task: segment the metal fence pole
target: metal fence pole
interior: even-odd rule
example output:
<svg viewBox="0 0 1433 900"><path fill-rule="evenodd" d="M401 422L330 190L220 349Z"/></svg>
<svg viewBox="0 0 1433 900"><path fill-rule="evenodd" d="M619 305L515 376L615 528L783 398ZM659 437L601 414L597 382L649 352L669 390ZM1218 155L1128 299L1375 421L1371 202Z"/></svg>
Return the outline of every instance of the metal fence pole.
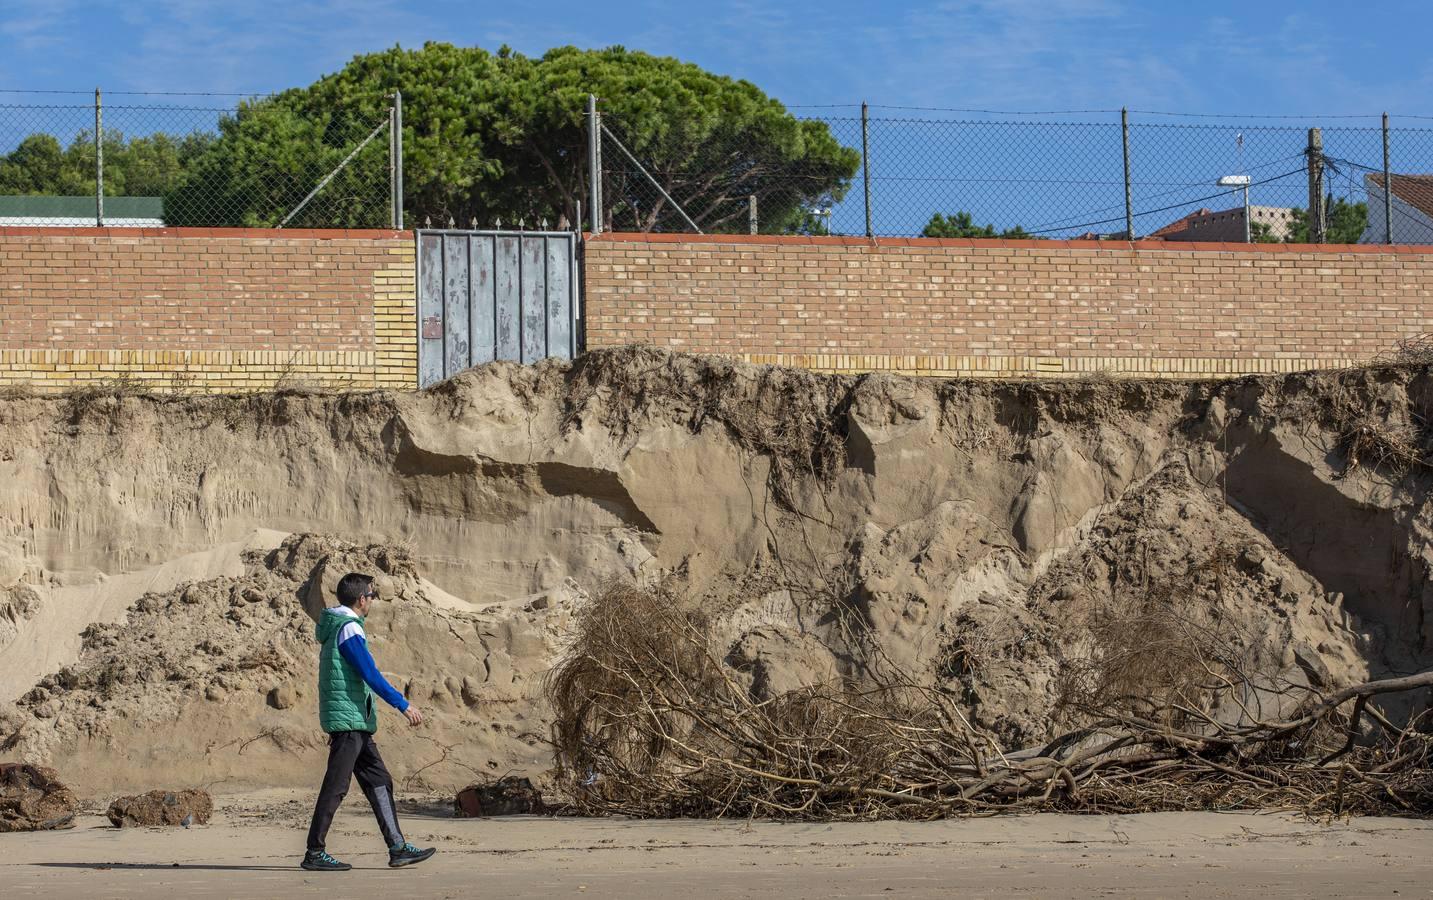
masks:
<svg viewBox="0 0 1433 900"><path fill-rule="evenodd" d="M390 194L389 199L390 210L389 225L396 230L399 226L396 223L398 219L397 189L395 171L396 167L395 106L391 101L388 113L389 145L388 152L388 170Z"/></svg>
<svg viewBox="0 0 1433 900"><path fill-rule="evenodd" d="M1393 244L1391 205L1392 201L1391 184L1389 115L1385 112L1382 117L1382 134L1383 168L1385 243Z"/></svg>
<svg viewBox="0 0 1433 900"><path fill-rule="evenodd" d="M861 108L862 149L862 162L865 218L865 233L868 238L873 237L870 180L869 155L869 113L867 103L863 101Z"/></svg>
<svg viewBox="0 0 1433 900"><path fill-rule="evenodd" d="M94 131L96 176L96 224L101 228L104 224L103 184L103 136L102 113L102 98L100 88L96 87L95 95L94 118L95 122Z"/></svg>
<svg viewBox="0 0 1433 900"><path fill-rule="evenodd" d="M1320 244L1325 242L1325 228L1323 202L1323 188L1322 137L1320 128L1315 127L1308 130L1308 145L1306 149L1308 177L1308 226L1310 243Z"/></svg>
<svg viewBox="0 0 1433 900"><path fill-rule="evenodd" d="M1123 176L1125 215L1125 239L1133 241L1135 237L1133 229L1130 151L1128 109L1122 106L1121 116L1123 159Z"/></svg>
<svg viewBox="0 0 1433 900"><path fill-rule="evenodd" d="M392 201L393 223L392 227L396 230L401 230L404 226L403 142L402 92L395 89L393 97L393 105L390 111L390 163L392 171Z"/></svg>
<svg viewBox="0 0 1433 900"><path fill-rule="evenodd" d="M753 235L758 234L758 216L757 197L754 193L748 196L748 219L749 233Z"/></svg>
<svg viewBox="0 0 1433 900"><path fill-rule="evenodd" d="M588 134L588 167L590 184L591 220L593 234L599 234L603 231L601 196L601 145L600 122L595 95L589 94L587 106Z"/></svg>

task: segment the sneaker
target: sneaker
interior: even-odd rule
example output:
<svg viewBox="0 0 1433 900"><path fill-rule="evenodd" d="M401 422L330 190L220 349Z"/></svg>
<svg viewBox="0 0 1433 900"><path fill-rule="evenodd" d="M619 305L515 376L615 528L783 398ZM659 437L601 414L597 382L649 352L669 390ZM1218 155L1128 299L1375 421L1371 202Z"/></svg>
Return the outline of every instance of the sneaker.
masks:
<svg viewBox="0 0 1433 900"><path fill-rule="evenodd" d="M398 846L390 849L389 867L401 867L415 864L425 861L435 854L436 848L419 849L410 843L406 842Z"/></svg>
<svg viewBox="0 0 1433 900"><path fill-rule="evenodd" d="M325 851L307 851L301 864L301 868L312 871L347 871L351 869L351 865L337 860Z"/></svg>

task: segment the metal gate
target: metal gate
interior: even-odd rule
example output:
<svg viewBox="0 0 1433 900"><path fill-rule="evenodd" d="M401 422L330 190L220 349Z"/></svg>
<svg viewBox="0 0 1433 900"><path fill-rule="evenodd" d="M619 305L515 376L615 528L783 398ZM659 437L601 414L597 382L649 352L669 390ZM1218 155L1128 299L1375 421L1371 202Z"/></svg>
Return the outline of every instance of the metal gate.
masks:
<svg viewBox="0 0 1433 900"><path fill-rule="evenodd" d="M532 363L550 356L570 358L578 351L578 320L577 235L569 232L536 232L423 230L418 231L419 387L425 387L467 368L498 359Z"/></svg>

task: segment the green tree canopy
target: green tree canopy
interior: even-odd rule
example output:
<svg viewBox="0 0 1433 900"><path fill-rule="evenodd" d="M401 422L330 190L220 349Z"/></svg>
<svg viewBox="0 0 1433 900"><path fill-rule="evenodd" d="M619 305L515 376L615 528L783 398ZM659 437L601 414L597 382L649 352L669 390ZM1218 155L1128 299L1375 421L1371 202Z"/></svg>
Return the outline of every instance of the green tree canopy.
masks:
<svg viewBox="0 0 1433 900"><path fill-rule="evenodd" d="M1367 202L1350 203L1342 198L1335 198L1330 193L1326 199L1325 206L1327 219L1325 239L1327 243L1358 243L1367 226ZM1302 208L1293 208L1287 239L1288 243L1307 243L1310 238L1308 211Z"/></svg>
<svg viewBox="0 0 1433 900"><path fill-rule="evenodd" d="M752 84L708 73L694 65L617 47L592 52L564 46L535 59L512 52L429 43L417 50L394 49L356 57L342 70L305 87L247 104L220 122L220 137L198 161L169 209L180 211L221 204L249 224L272 224L294 202L295 185L316 185L386 114L393 91L403 91L405 204L408 224L459 224L572 223L588 197L586 103L589 92L598 95L606 124L705 231L746 230L748 197L755 194L763 230L798 230L809 224L809 207L839 199L859 165L859 154L838 144L823 123L798 120ZM381 138L372 152L362 153L314 202L315 224L373 225L373 207L386 201L387 161ZM604 161L609 174L605 201L611 226L653 230L673 221L658 192L636 178L635 169L609 144Z"/></svg>
<svg viewBox="0 0 1433 900"><path fill-rule="evenodd" d="M0 155L0 195L21 195L90 196L95 192L95 152L93 132L80 132L66 148L55 135L40 133L28 135L10 154ZM204 149L210 139L208 135L198 134L178 138L163 133L127 139L121 132L105 128L104 150L105 168L105 194L109 196L163 196L177 186L185 169Z"/></svg>
<svg viewBox="0 0 1433 900"><path fill-rule="evenodd" d="M997 232L991 223L981 226L975 225L971 213L964 211L960 211L947 215L935 213L922 231L922 236L937 238L987 238L1028 239L1034 237L1018 225L1012 228Z"/></svg>

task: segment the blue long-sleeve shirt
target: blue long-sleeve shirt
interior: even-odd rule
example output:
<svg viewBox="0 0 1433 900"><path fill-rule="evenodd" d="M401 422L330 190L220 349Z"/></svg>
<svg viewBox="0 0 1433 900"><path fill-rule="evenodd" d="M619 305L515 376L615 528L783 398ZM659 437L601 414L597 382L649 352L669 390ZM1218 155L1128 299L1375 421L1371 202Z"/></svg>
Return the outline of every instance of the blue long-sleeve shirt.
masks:
<svg viewBox="0 0 1433 900"><path fill-rule="evenodd" d="M347 623L338 635L338 649L344 660L354 667L371 690L386 702L401 712L406 711L410 705L406 698L387 681L379 670L366 644L366 636L362 628L355 623Z"/></svg>

